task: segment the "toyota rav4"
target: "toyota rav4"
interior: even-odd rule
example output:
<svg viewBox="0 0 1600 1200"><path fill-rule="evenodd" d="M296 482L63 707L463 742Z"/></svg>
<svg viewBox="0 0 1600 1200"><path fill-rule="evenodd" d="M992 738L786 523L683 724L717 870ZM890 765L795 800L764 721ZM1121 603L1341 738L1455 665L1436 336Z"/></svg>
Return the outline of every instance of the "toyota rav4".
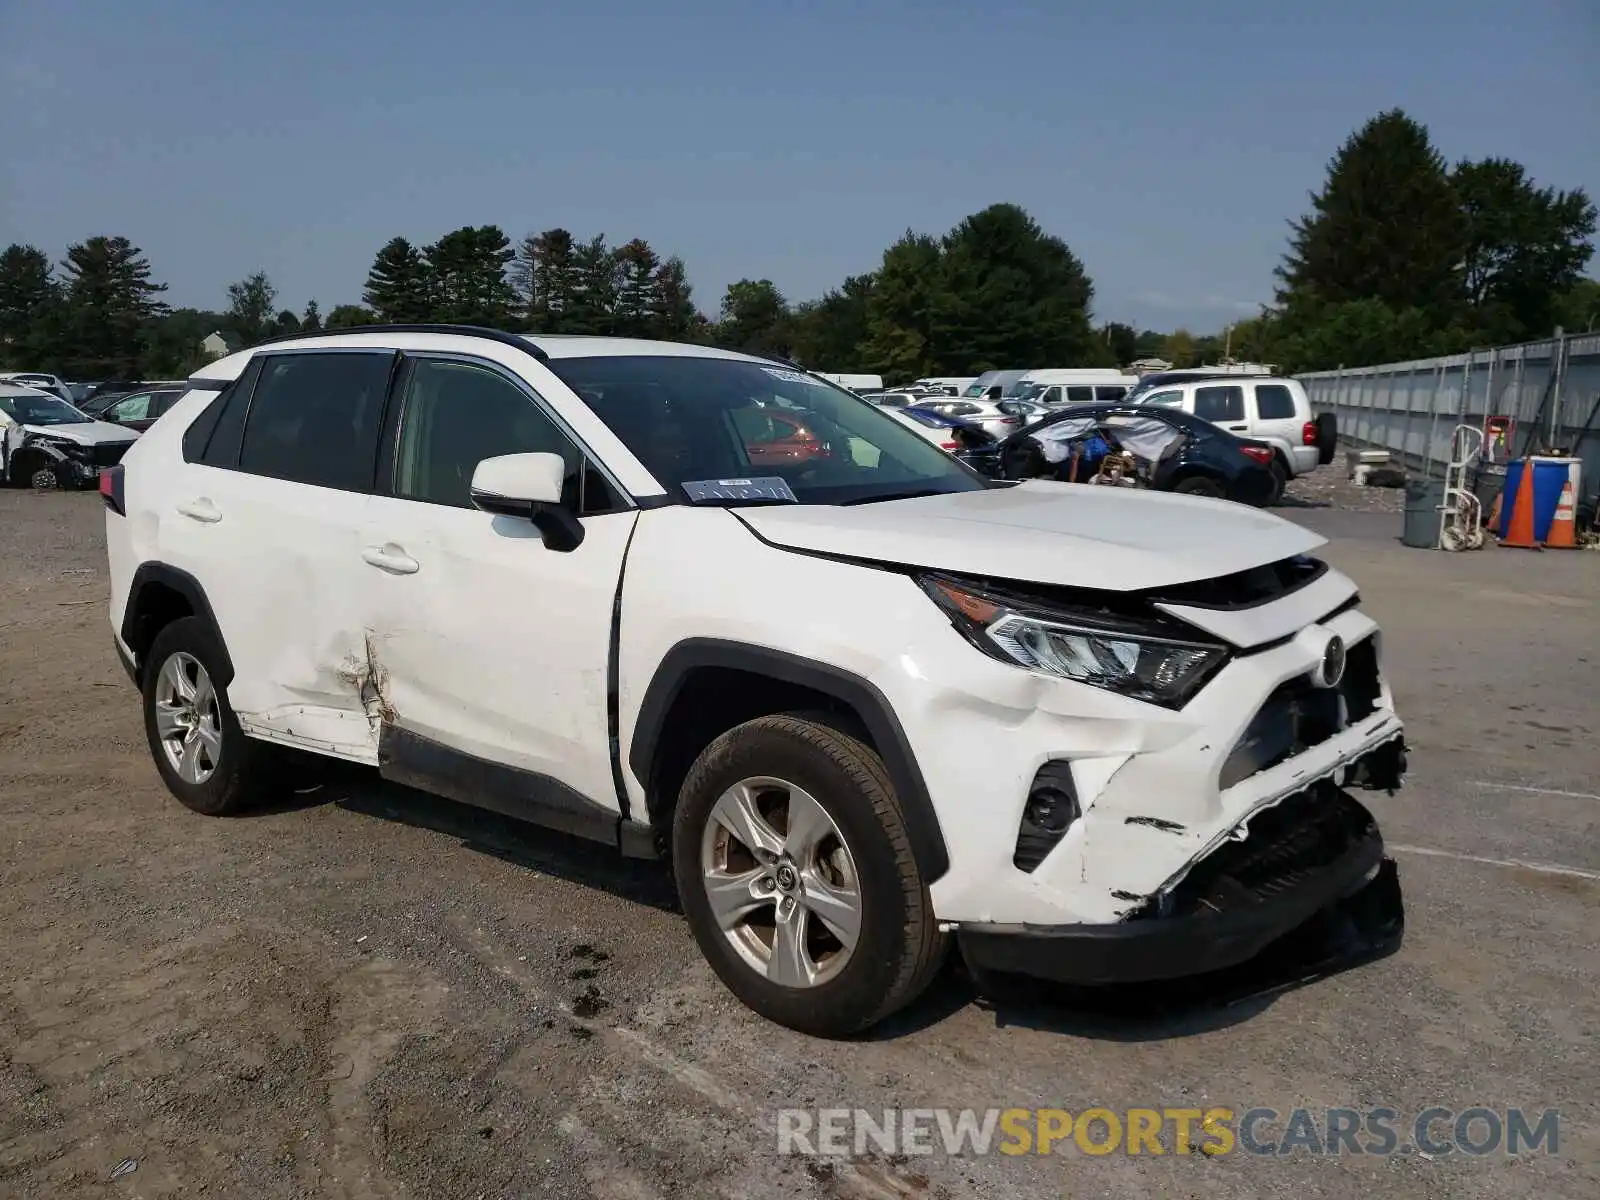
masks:
<svg viewBox="0 0 1600 1200"><path fill-rule="evenodd" d="M793 365L705 347L428 326L346 329L267 344L205 366L170 412L103 475L116 647L139 689L155 768L179 801L204 814L234 813L273 788L283 747L370 765L384 777L671 863L690 928L717 976L753 1010L793 1028L833 1037L862 1030L912 1000L955 941L977 976L1017 973L1080 984L1168 980L1240 963L1327 912L1362 914L1371 944L1395 945L1404 921L1397 877L1372 817L1350 789L1395 789L1404 769L1402 730L1380 667L1380 638L1350 579L1311 556L1322 539L1278 517L1217 500L1056 483L988 481L878 408ZM805 428L829 453L787 457L762 452L762 430Z"/></svg>

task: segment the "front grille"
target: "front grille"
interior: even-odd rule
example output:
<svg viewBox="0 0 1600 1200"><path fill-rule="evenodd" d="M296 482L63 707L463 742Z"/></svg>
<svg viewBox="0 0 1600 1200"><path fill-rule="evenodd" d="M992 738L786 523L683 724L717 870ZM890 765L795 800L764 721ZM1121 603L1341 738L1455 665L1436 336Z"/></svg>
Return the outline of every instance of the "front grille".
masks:
<svg viewBox="0 0 1600 1200"><path fill-rule="evenodd" d="M89 447L89 461L97 468L110 467L120 462L133 442L121 442L102 443Z"/></svg>
<svg viewBox="0 0 1600 1200"><path fill-rule="evenodd" d="M1251 608L1280 599L1321 577L1328 569L1325 562L1306 556L1297 556L1225 576L1163 588L1144 594L1152 601L1177 605L1223 609Z"/></svg>
<svg viewBox="0 0 1600 1200"><path fill-rule="evenodd" d="M1223 764L1218 785L1225 789L1325 741L1375 711L1381 692L1376 645L1370 637L1348 648L1344 675L1337 688L1317 688L1306 675L1279 684L1268 696Z"/></svg>
<svg viewBox="0 0 1600 1200"><path fill-rule="evenodd" d="M1338 862L1357 845L1377 835L1376 822L1363 805L1326 779L1255 815L1248 823L1244 841L1227 841L1193 867L1187 876L1167 895L1160 915L1178 916L1221 911L1264 903L1295 889ZM1139 916L1158 915L1152 908Z"/></svg>

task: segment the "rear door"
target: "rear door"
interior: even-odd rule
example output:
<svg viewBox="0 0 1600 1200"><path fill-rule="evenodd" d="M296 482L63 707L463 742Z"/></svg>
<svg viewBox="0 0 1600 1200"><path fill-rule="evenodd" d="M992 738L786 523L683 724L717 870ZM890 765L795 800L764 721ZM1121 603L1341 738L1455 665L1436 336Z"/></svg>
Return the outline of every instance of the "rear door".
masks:
<svg viewBox="0 0 1600 1200"><path fill-rule="evenodd" d="M360 536L374 473L379 432L395 353L391 350L323 350L261 353L222 398L219 414L206 432L204 413L186 438L182 478L162 487L164 510L157 513L161 559L197 578L210 601L234 668L228 698L246 732L361 761L376 762L378 699L358 587L365 581Z"/></svg>
<svg viewBox="0 0 1600 1200"><path fill-rule="evenodd" d="M1251 412L1251 436L1270 443L1284 452L1290 463L1294 463L1293 447L1303 445L1303 432L1304 418L1299 416L1294 395L1289 385L1281 382L1259 382L1252 385Z"/></svg>
<svg viewBox="0 0 1600 1200"><path fill-rule="evenodd" d="M1192 392L1193 400L1193 415L1236 433L1247 434L1249 430L1243 386L1237 384L1195 385Z"/></svg>
<svg viewBox="0 0 1600 1200"><path fill-rule="evenodd" d="M610 754L608 666L613 615L626 547L638 513L528 383L503 366L469 356L408 353L397 381L365 533L358 551L359 591L387 726L382 764L386 775L459 799L585 834L585 813L620 811ZM472 474L481 459L521 452L556 452L567 462L566 506L579 515L585 538L570 551L548 548L530 520L479 511L469 499Z"/></svg>

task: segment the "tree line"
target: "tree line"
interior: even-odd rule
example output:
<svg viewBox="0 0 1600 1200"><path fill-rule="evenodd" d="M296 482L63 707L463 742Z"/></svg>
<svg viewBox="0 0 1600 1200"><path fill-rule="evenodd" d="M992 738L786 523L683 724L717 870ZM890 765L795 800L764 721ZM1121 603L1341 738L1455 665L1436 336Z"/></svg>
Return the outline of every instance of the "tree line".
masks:
<svg viewBox="0 0 1600 1200"><path fill-rule="evenodd" d="M713 317L697 308L684 261L636 237L619 245L556 227L513 241L497 225L465 226L422 246L397 236L378 249L357 304L339 304L324 317L314 299L300 313L278 307L276 289L263 271L230 285L223 310L170 309L146 255L125 236L95 236L69 247L59 268L37 247L15 243L0 253L0 365L86 379L179 376L204 362L200 339L219 330L246 346L269 336L382 322L452 322L523 331L633 336L702 342L787 358L817 369L874 371L894 380L1026 365L1119 366L1154 356L1185 366L1232 356L1298 370L1367 365L1548 336L1557 325L1576 331L1600 326L1600 283L1583 276L1592 256L1597 209L1582 189L1563 191L1536 183L1521 164L1500 157L1446 164L1423 125L1397 109L1370 119L1337 149L1307 214L1292 222L1273 303L1224 331L1204 335L1092 322L1094 284L1069 246L1013 203L992 204L940 236L910 230L888 247L874 270L847 278L820 298L793 303L767 278L729 284Z"/></svg>

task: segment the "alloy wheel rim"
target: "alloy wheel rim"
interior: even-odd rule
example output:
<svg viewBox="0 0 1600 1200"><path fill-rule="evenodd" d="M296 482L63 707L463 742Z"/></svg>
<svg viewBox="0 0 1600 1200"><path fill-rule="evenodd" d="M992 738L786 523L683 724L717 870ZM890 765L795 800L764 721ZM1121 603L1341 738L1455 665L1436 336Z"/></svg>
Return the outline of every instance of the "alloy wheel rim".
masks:
<svg viewBox="0 0 1600 1200"><path fill-rule="evenodd" d="M222 737L218 697L205 669L194 656L184 652L175 652L166 659L158 672L154 708L157 733L169 765L179 779L188 784L203 784L214 774L220 762Z"/></svg>
<svg viewBox="0 0 1600 1200"><path fill-rule="evenodd" d="M786 780L766 776L746 778L724 791L713 806L701 840L702 883L716 923L742 961L763 978L780 986L799 989L818 987L836 977L852 957L860 936L862 905L859 877L851 850L837 824L811 794Z"/></svg>

